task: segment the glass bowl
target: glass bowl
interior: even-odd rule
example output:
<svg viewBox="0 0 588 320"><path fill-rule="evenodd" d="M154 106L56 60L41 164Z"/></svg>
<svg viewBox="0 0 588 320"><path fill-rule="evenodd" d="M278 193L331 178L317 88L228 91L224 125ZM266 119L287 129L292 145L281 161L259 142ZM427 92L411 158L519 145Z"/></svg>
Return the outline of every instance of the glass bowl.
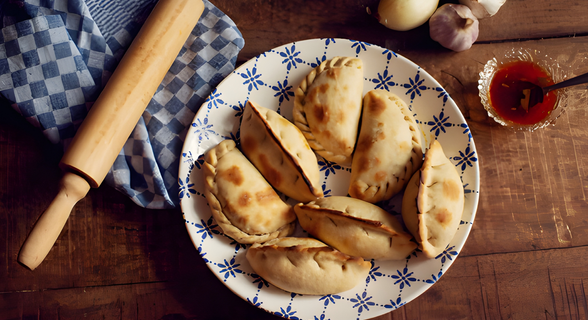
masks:
<svg viewBox="0 0 588 320"><path fill-rule="evenodd" d="M533 131L540 128L555 124L556 119L562 115L566 107L569 95L567 88L561 89L554 91L556 95L556 101L553 108L545 118L534 124L521 124L507 119L498 114L492 105L489 97L490 85L496 72L505 65L514 61L525 61L532 62L545 70L555 83L561 82L567 78L565 68L562 68L557 61L535 49L521 48L514 48L508 50L501 55L489 60L484 67L483 71L479 73L480 78L478 82L479 95L481 99L482 104L490 117L503 126L516 130Z"/></svg>

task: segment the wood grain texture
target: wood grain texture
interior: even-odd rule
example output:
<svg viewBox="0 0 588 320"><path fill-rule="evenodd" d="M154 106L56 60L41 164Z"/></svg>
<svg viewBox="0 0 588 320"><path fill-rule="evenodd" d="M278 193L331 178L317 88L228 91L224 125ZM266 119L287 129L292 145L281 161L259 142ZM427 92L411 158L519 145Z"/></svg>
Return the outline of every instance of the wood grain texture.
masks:
<svg viewBox="0 0 588 320"><path fill-rule="evenodd" d="M253 308L245 301L235 296L216 279L209 279L214 281L201 281L190 278L191 282L184 281L140 283L78 288L55 289L43 291L26 291L4 294L0 302L3 314L1 319L30 319L34 318L47 319L140 319L144 320L175 319L280 319L260 309ZM218 305L219 300L226 302L227 308L216 308L210 306ZM193 286L197 282L202 286Z"/></svg>
<svg viewBox="0 0 588 320"><path fill-rule="evenodd" d="M588 200L588 100L585 86L576 88L565 113L554 126L533 133L508 131L489 119L479 100L477 86L478 74L487 60L514 46L533 47L556 57L562 66L573 71L570 75L588 72L588 1L508 0L496 16L482 21L479 42L463 53L450 52L428 39L428 25L406 32L389 31L367 13L366 7L375 8L376 0L304 1L214 0L214 4L234 19L245 39L245 47L239 56L240 63L272 48L292 41L320 37L343 37L377 44L393 50L412 60L437 79L455 101L466 118L476 144L481 176L480 203L470 236L458 258L434 286L412 302L377 319L588 319ZM208 269L190 241L179 209L157 211L140 208L117 191L107 186L94 189L75 208L59 239L44 263L32 273L16 262L19 249L34 222L54 196L61 174L57 166L62 154L60 147L52 145L4 102L0 106L0 244L0 319L280 319L255 307L233 294Z"/></svg>
<svg viewBox="0 0 588 320"><path fill-rule="evenodd" d="M396 51L442 49L440 45L430 39L428 23L407 32L403 32L391 30L380 24L375 17L379 0L301 1L252 0L247 1L219 0L214 2L216 6L228 14L245 37L245 46L239 56L239 61L245 61L275 47L291 42L314 38L344 38L362 41L382 46ZM588 34L588 4L585 0L563 1L535 0L508 0L495 16L480 21L478 43L513 41L548 38L584 36ZM440 4L458 2L454 1L441 0Z"/></svg>
<svg viewBox="0 0 588 320"><path fill-rule="evenodd" d="M446 274L422 296L397 311L392 312L392 319L568 319L584 319L588 310L587 298L585 288L588 278L588 270L585 266L585 257L588 252L588 248L581 247L562 250L545 250L458 258ZM461 292L457 296L454 292Z"/></svg>

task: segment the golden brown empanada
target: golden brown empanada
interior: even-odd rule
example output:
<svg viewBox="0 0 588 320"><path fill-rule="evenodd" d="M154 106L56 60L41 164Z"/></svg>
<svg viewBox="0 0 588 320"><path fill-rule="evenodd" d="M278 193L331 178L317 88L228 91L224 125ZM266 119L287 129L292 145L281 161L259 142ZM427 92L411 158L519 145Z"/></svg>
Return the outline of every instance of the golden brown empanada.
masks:
<svg viewBox="0 0 588 320"><path fill-rule="evenodd" d="M329 60L324 61L310 72L296 89L293 112L294 123L303 132L311 147L318 154L330 161L343 165L350 165L356 141L361 112L363 89L363 64L361 59L350 57L335 57Z"/></svg>
<svg viewBox="0 0 588 320"><path fill-rule="evenodd" d="M254 271L263 278L277 287L290 292L313 295L324 295L333 294L349 290L366 279L372 266L370 262L358 257L353 257L338 251L315 239L309 238L286 237L274 239L262 244L254 244L247 250L246 257Z"/></svg>
<svg viewBox="0 0 588 320"><path fill-rule="evenodd" d="M407 229L415 236L420 248L427 257L432 258L442 253L453 238L459 226L464 208L464 189L459 175L455 167L446 156L439 142L434 140L425 155L425 159L421 169L414 174L406 188L403 198L402 207L402 216Z"/></svg>
<svg viewBox="0 0 588 320"><path fill-rule="evenodd" d="M214 218L225 234L240 243L250 243L266 241L277 237L290 235L294 230L296 217L291 206L285 203L259 172L239 150L233 140L225 140L207 152L203 166L203 172L205 180L205 194Z"/></svg>
<svg viewBox="0 0 588 320"><path fill-rule="evenodd" d="M384 90L379 89L369 91L364 98L362 122L357 145L353 158L349 196L374 203L388 199L402 190L414 172L419 169L422 163L422 152L421 135L416 122L405 102L396 95Z"/></svg>
<svg viewBox="0 0 588 320"><path fill-rule="evenodd" d="M308 233L344 253L354 256L359 256L365 259L398 260L405 258L418 247L416 242L410 240L414 237L403 230L401 223L392 215L376 205L354 198L339 196L332 196L315 200L307 204L298 203L294 208L300 224Z"/></svg>
<svg viewBox="0 0 588 320"><path fill-rule="evenodd" d="M241 145L243 152L272 186L289 197L299 201L309 201L324 196L320 184L320 175L316 156L309 146L305 138L297 127L275 111L260 106L248 100L246 105L240 129Z"/></svg>

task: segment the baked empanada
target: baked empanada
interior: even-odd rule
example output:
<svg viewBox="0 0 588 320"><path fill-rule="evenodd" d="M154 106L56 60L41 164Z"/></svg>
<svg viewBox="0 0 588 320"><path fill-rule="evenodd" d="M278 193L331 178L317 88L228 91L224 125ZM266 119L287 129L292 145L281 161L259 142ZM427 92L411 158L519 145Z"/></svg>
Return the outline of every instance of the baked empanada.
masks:
<svg viewBox="0 0 588 320"><path fill-rule="evenodd" d="M244 153L272 186L289 197L299 201L309 201L324 196L320 184L320 175L316 156L309 146L306 140L298 128L292 123L276 112L248 101L245 108L243 117L240 127L241 147Z"/></svg>
<svg viewBox="0 0 588 320"><path fill-rule="evenodd" d="M415 236L420 248L427 257L432 258L442 253L453 238L460 224L464 206L464 189L459 175L455 167L446 156L439 142L434 139L425 155L425 159L421 169L414 174L406 188L403 198L402 207L402 216L407 229Z"/></svg>
<svg viewBox="0 0 588 320"><path fill-rule="evenodd" d="M361 128L355 152L353 158L350 186L348 191L350 196L373 203L379 202L390 198L401 191L408 182L414 172L419 169L422 164L422 152L421 135L416 122L405 102L396 95L384 90L379 89L369 91L364 98Z"/></svg>
<svg viewBox="0 0 588 320"><path fill-rule="evenodd" d="M291 206L285 203L271 186L236 146L234 140L224 140L206 153L203 171L205 182L205 194L214 218L225 234L240 243L246 244L266 241L277 237L290 235L294 230L296 217Z"/></svg>
<svg viewBox="0 0 588 320"><path fill-rule="evenodd" d="M324 295L333 294L349 290L367 278L371 266L370 262L358 257L353 257L338 251L315 239L309 238L287 237L274 239L262 244L257 243L251 246L246 253L246 257L254 271L263 278L277 287L290 292L312 295Z"/></svg>
<svg viewBox="0 0 588 320"><path fill-rule="evenodd" d="M307 204L300 203L294 206L295 211L301 227L313 236L344 253L354 256L359 256L365 259L400 260L405 258L416 249L417 245L410 234L404 231L400 222L391 214L376 205L354 198L339 196L332 196L315 200Z"/></svg>
<svg viewBox="0 0 588 320"><path fill-rule="evenodd" d="M357 133L361 114L363 87L363 64L361 59L350 57L335 57L329 60L324 61L310 72L295 91L293 114L294 123L302 131L313 150L327 160L343 165L350 165L357 137Z"/></svg>

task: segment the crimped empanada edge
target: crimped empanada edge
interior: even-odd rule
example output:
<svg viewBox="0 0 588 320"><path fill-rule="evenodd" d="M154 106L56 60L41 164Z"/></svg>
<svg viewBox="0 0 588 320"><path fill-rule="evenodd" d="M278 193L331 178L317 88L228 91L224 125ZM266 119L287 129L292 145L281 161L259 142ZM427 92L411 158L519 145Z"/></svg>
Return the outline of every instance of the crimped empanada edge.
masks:
<svg viewBox="0 0 588 320"><path fill-rule="evenodd" d="M418 195L417 196L417 207L421 215L419 215L419 229L422 230L427 230L424 219L421 219L424 205L422 202L426 197L424 193L432 182L429 178L429 175L424 174L427 169L441 165L451 164L448 159L439 141L434 139L430 144L428 151L429 153L432 148L438 148L443 156L441 159L447 159L447 163L434 162L438 157L425 157L421 171L421 177ZM448 243L444 243L442 247L436 246L429 242L429 235L427 232L421 240L423 244L419 244L428 257L432 258L436 256L445 249L445 247ZM434 248L435 252L426 252L427 247L433 251ZM458 224L455 230L456 233L459 225ZM451 167L452 171L456 168ZM463 214L463 208L461 213ZM420 232L422 235L422 231L418 231Z"/></svg>
<svg viewBox="0 0 588 320"><path fill-rule="evenodd" d="M204 193L210 208L213 217L221 228L224 234L238 242L244 244L249 244L267 241L282 236L290 235L294 230L296 220L281 227L277 230L270 233L262 234L249 234L241 230L232 224L222 210L222 205L214 192L215 188L216 167L219 159L232 150L237 147L233 140L224 140L206 154L202 169L203 171L205 188ZM227 141L233 142L232 146L224 147L224 143L221 152L217 152L218 146Z"/></svg>
<svg viewBox="0 0 588 320"><path fill-rule="evenodd" d="M308 88L312 86L316 77L326 70L336 67L344 66L347 61L360 59L353 57L341 57L337 56L323 62L311 70L308 74L301 82L294 92L295 94L293 112L293 121L294 123L304 135L312 149L319 155L328 160L343 165L351 165L351 156L346 156L341 154L337 154L325 149L323 145L318 141L316 139L309 126L304 109L304 100L308 92Z"/></svg>
<svg viewBox="0 0 588 320"><path fill-rule="evenodd" d="M403 190L414 173L422 167L423 160L422 141L418 130L418 126L415 119L409 112L408 106L404 100L397 95L382 89L375 89L368 91L364 97L364 107L366 98L369 94L371 99L377 98L390 100L398 109L403 116L403 120L407 123L411 138L412 147L409 162L404 165L404 171L397 176L393 175L396 179L396 183L388 183L385 190L382 192L382 185L377 185L371 184L361 179L351 181L348 191L352 197L373 203L389 199ZM406 109L398 105L391 97L394 97L401 101L406 107ZM358 134L361 136L361 132Z"/></svg>
<svg viewBox="0 0 588 320"><path fill-rule="evenodd" d="M278 288L288 292L295 292L305 295L323 295L339 293L350 289L359 284L368 275L371 268L371 262L360 257L343 253L328 245L320 246L307 246L303 244L284 246L274 244L270 245L257 243L248 248L246 256L255 272ZM284 279L280 269L268 267L267 261L275 261L289 259L295 273ZM318 268L301 268L290 259L293 256L307 261L314 260ZM307 282L301 278L307 278L314 279L320 277L319 281ZM325 273L325 268L335 271L339 268L340 272ZM303 266L309 266L305 262Z"/></svg>
<svg viewBox="0 0 588 320"><path fill-rule="evenodd" d="M265 129L268 133L272 140L282 151L287 157L290 163L292 163L295 169L304 180L306 185L308 186L309 191L313 196L318 197L324 196L322 190L319 185L319 187L315 187L306 174L299 163L293 155L285 149L279 138L264 117L260 113L258 109L249 101L247 102L251 104L251 109L253 113L259 118L264 125Z"/></svg>
<svg viewBox="0 0 588 320"><path fill-rule="evenodd" d="M261 252L268 250L274 250L284 252L294 252L304 254L308 253L313 256L321 252L328 254L337 260L341 262L347 262L358 263L362 264L366 263L371 265L370 261L367 261L361 257L349 255L342 252L332 247L327 245L318 247L309 247L304 245L282 246L274 244L270 245L266 245L263 243L254 243L248 250L256 251Z"/></svg>
<svg viewBox="0 0 588 320"><path fill-rule="evenodd" d="M304 210L304 214L305 213L309 212L315 215L330 215L341 218L349 219L355 221L359 223L363 226L373 230L388 234L392 236L400 234L394 230L380 221L365 219L348 214L336 209L324 208L317 205L312 205L300 203L294 206L294 210L298 216L297 208L300 208L300 210ZM408 232L407 235L411 235Z"/></svg>

